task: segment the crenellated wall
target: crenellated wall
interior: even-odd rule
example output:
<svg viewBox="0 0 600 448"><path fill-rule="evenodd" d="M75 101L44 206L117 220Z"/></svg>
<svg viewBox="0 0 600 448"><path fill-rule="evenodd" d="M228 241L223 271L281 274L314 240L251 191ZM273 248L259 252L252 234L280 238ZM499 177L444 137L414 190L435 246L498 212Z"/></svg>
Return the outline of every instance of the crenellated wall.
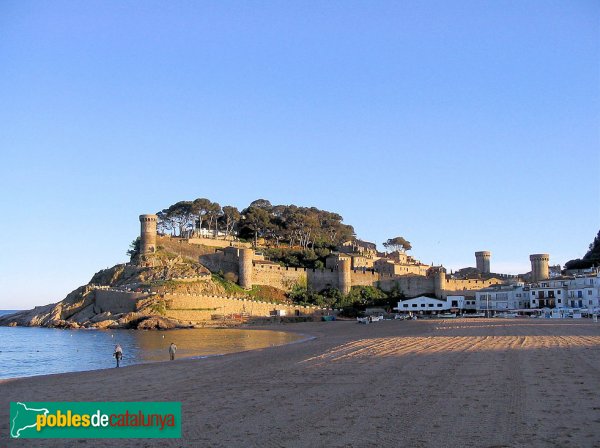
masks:
<svg viewBox="0 0 600 448"><path fill-rule="evenodd" d="M288 291L296 284L305 284L316 292L328 288L348 289L348 277L352 286L378 286L387 292L395 288L408 297L414 297L426 294L434 294L441 298L454 294L473 296L468 292L504 282L499 278L462 280L450 279L441 274L427 276L408 271L380 272L364 269L355 269L343 274L337 269L310 269L283 267L272 263L260 262L261 257L257 256L251 249L230 246L217 250L184 242L174 238L159 237L157 243L183 255L198 260L211 271L230 275L232 280L242 282L247 289L252 284L265 285ZM245 266L246 283L239 279L241 263ZM423 274L424 266L418 267L418 273ZM239 263L242 250L245 255ZM252 258L253 262L250 269L249 258Z"/></svg>
<svg viewBox="0 0 600 448"><path fill-rule="evenodd" d="M311 315L323 313L318 307L297 306L265 302L232 297L215 296L207 295L179 294L165 294L164 296L167 306L166 316L176 318L182 320L210 320L213 315L247 314L250 316L262 316L264 317L272 315L276 310L285 311L286 315L291 316L296 315L297 311L301 315Z"/></svg>
<svg viewBox="0 0 600 448"><path fill-rule="evenodd" d="M289 290L296 284L306 284L307 278L307 270L302 268L284 267L271 264L255 263L253 267L253 284L270 286L284 290Z"/></svg>

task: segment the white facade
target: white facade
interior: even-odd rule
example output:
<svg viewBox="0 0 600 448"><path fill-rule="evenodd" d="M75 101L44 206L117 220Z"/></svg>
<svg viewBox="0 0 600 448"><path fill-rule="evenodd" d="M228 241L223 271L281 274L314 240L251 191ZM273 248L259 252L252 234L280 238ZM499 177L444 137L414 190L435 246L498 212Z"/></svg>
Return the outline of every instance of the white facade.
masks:
<svg viewBox="0 0 600 448"><path fill-rule="evenodd" d="M418 312L441 312L448 311L452 309L464 309L464 304L465 300L464 296L448 296L447 300L443 300L422 296L411 299L409 299L398 302L397 310L404 313L411 312L415 313Z"/></svg>
<svg viewBox="0 0 600 448"><path fill-rule="evenodd" d="M591 309L600 307L600 273L588 276L580 276L573 278L561 278L542 281L530 285L529 298L531 308L561 308L565 307L576 308L584 308Z"/></svg>
<svg viewBox="0 0 600 448"><path fill-rule="evenodd" d="M498 285L476 291L476 296L475 303L477 311L503 311L529 308L530 304L529 299L529 292L522 282L514 285Z"/></svg>

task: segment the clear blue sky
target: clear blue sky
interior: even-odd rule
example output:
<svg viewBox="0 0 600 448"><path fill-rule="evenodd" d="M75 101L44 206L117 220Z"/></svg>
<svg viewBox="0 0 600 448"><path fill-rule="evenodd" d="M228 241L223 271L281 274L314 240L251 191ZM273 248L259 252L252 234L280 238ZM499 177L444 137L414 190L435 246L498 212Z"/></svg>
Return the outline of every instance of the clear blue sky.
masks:
<svg viewBox="0 0 600 448"><path fill-rule="evenodd" d="M0 4L0 201L5 214L1 221L0 308L24 308L59 300L101 268L126 260L125 251L139 232L138 214L157 211L179 200L201 197L241 207L260 197L278 204L312 205L340 213L361 238L379 243L400 234L413 243L413 255L425 262L441 263L452 269L474 265L474 250L492 250L492 270L503 272L527 272L529 253L548 252L554 265L582 255L600 227L600 2L596 1L231 1L195 2L51 1L4 0Z"/></svg>

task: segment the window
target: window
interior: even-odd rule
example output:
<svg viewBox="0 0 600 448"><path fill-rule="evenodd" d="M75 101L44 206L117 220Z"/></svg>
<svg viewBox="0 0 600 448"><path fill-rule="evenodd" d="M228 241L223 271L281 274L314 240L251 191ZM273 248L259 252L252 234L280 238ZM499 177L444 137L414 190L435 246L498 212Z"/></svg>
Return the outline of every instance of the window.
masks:
<svg viewBox="0 0 600 448"><path fill-rule="evenodd" d="M535 291L532 291L531 295L532 293L532 296L535 296Z"/></svg>
<svg viewBox="0 0 600 448"><path fill-rule="evenodd" d="M425 304L421 304L421 307L425 307Z"/></svg>
<svg viewBox="0 0 600 448"><path fill-rule="evenodd" d="M559 296L561 294L561 290L558 290L557 293Z"/></svg>
<svg viewBox="0 0 600 448"><path fill-rule="evenodd" d="M417 304L412 304L412 307L417 307Z"/></svg>
<svg viewBox="0 0 600 448"><path fill-rule="evenodd" d="M561 298L560 300L559 298L557 301L558 304L561 304L562 302Z"/></svg>
<svg viewBox="0 0 600 448"><path fill-rule="evenodd" d="M437 304L437 307L442 307L442 304Z"/></svg>
<svg viewBox="0 0 600 448"><path fill-rule="evenodd" d="M408 308L408 304L403 304L404 309L405 308Z"/></svg>
<svg viewBox="0 0 600 448"><path fill-rule="evenodd" d="M588 290L588 295L592 295L592 290Z"/></svg>
<svg viewBox="0 0 600 448"><path fill-rule="evenodd" d="M431 304L428 304L428 307L432 307L435 305Z"/></svg>

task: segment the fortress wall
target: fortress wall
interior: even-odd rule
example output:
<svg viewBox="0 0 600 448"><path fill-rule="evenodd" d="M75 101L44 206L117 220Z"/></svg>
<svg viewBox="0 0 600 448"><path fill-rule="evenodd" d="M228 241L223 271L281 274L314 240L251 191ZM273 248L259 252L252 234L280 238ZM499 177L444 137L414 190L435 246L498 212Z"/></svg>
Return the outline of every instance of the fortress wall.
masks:
<svg viewBox="0 0 600 448"><path fill-rule="evenodd" d="M232 246L232 241L230 240L219 239L199 237L194 237L186 240L189 244L196 245L201 245L211 247L223 248ZM243 242L235 242L234 245L238 247L250 248L252 244Z"/></svg>
<svg viewBox="0 0 600 448"><path fill-rule="evenodd" d="M186 315L184 312L192 312L199 316L201 312L208 320L212 314L236 314L247 313L252 316L269 316L273 310L285 310L288 315L294 315L297 309L301 315L310 315L321 312L318 308L314 307L297 306L256 301L238 298L204 295L172 294L165 294L165 299L167 303L167 316L185 320L196 320L184 317L176 317ZM190 317L192 314L188 313Z"/></svg>
<svg viewBox="0 0 600 448"><path fill-rule="evenodd" d="M307 279L307 284L309 288L315 291L320 291L327 288L333 287L338 289L339 279L338 270L324 269L306 269Z"/></svg>
<svg viewBox="0 0 600 448"><path fill-rule="evenodd" d="M355 270L351 272L351 282L352 286L376 286L380 278L380 274L372 271Z"/></svg>
<svg viewBox="0 0 600 448"><path fill-rule="evenodd" d="M475 296L475 290L483 289L496 284L503 283L501 279L491 278L489 279L469 279L465 280L457 279L447 279L443 290L447 293L454 293L457 295Z"/></svg>
<svg viewBox="0 0 600 448"><path fill-rule="evenodd" d="M426 294L433 294L435 291L434 277L414 276L409 276L395 277L386 275L381 277L379 283L379 287L385 291L390 291L395 288L397 288L408 298L420 296Z"/></svg>
<svg viewBox="0 0 600 448"><path fill-rule="evenodd" d="M276 266L269 264L254 264L252 275L252 284L265 285L288 291L297 283L305 283L307 279L307 274L306 269L298 268Z"/></svg>
<svg viewBox="0 0 600 448"><path fill-rule="evenodd" d="M95 291L95 304L97 309L101 312L109 311L114 314L117 313L127 313L136 311L136 304L139 299L147 298L150 294L145 293L125 292L109 290L103 290L99 289Z"/></svg>
<svg viewBox="0 0 600 448"><path fill-rule="evenodd" d="M234 281L237 281L237 277L239 274L239 264L236 259L236 261L232 261L228 260L222 252L215 252L210 254L206 254L199 257L199 262L207 268L212 272L223 272L223 274L230 273L236 275Z"/></svg>

